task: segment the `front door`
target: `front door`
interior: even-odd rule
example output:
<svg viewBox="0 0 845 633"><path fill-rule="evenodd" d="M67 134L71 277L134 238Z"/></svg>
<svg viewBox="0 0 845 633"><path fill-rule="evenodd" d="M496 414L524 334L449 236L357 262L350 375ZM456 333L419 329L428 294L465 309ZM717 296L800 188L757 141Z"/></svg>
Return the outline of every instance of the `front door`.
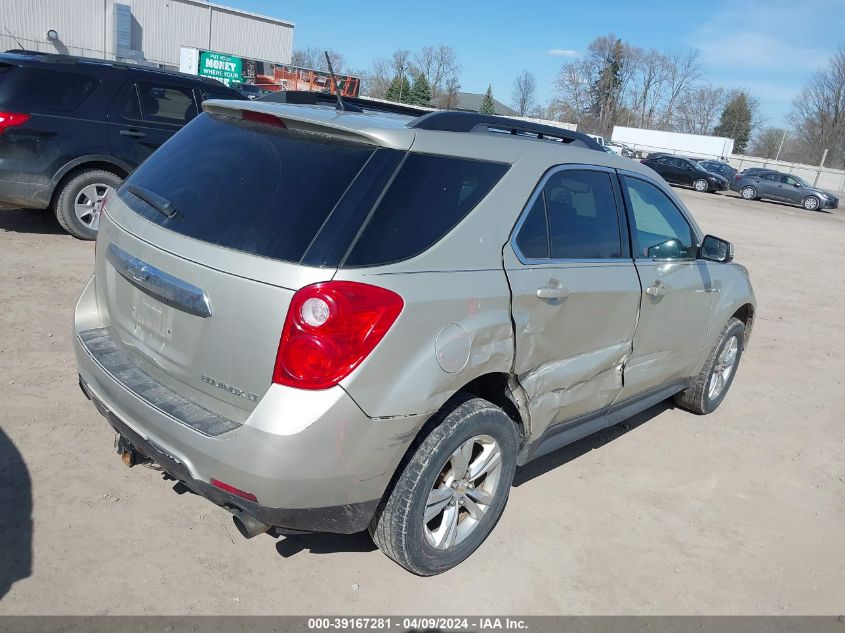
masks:
<svg viewBox="0 0 845 633"><path fill-rule="evenodd" d="M697 258L697 238L685 216L672 199L657 185L633 175L621 175L620 179L629 217L633 253L642 286L640 313L631 356L624 368L624 386L618 398L622 400L674 381L690 377L697 364L708 329L713 287L707 264Z"/></svg>
<svg viewBox="0 0 845 633"><path fill-rule="evenodd" d="M514 370L529 399L532 432L541 433L550 425L609 407L622 388L622 366L630 354L640 300L640 284L627 245L627 230L621 218L621 195L614 171L595 167L564 166L549 171L530 200L504 253L504 265L511 287L516 343Z"/></svg>
<svg viewBox="0 0 845 633"><path fill-rule="evenodd" d="M115 155L134 167L142 162L186 123L196 116L197 110L193 90L171 82L155 80L155 82L129 81L122 92L114 102L108 116L110 124L110 142Z"/></svg>

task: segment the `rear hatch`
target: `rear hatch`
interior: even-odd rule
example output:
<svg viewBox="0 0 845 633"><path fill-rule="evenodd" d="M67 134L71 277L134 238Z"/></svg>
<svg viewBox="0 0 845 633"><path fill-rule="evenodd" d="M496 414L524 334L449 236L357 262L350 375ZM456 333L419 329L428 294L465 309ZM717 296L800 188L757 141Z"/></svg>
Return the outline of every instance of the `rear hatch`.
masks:
<svg viewBox="0 0 845 633"><path fill-rule="evenodd" d="M288 304L297 289L330 278L405 152L400 149L382 147L372 139L348 133L338 135L331 129L259 113L228 112L218 103L217 114L203 114L185 127L143 164L107 202L97 241L96 269L99 310L113 337L135 364L164 386L221 415L243 422L269 387Z"/></svg>

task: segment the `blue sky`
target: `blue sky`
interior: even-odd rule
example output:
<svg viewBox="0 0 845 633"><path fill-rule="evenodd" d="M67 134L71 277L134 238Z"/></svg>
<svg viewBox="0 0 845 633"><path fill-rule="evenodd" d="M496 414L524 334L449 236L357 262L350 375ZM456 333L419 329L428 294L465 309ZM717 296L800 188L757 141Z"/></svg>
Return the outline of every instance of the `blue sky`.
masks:
<svg viewBox="0 0 845 633"><path fill-rule="evenodd" d="M481 3L458 0L409 4L376 0L350 1L320 0L216 0L227 5L296 22L293 47L329 47L344 54L350 69L366 69L374 58L387 57L398 48L417 50L426 45L447 44L456 49L461 67L462 90L482 93L490 82L497 99L509 104L513 79L525 68L538 76L538 96L545 102L554 92L552 79L568 55L580 55L595 37L611 33L642 48L699 48L706 72L705 80L730 88L741 87L759 97L767 125L781 126L794 98L814 71L824 66L829 56L845 43L845 0L720 0L632 2L617 0L568 2L560 1L514 3L491 0Z"/></svg>

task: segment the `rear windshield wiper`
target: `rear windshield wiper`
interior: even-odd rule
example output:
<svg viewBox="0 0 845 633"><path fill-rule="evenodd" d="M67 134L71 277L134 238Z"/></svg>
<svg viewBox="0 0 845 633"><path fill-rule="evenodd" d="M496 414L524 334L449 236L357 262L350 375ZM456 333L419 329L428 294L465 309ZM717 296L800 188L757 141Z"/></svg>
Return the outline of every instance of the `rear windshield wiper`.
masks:
<svg viewBox="0 0 845 633"><path fill-rule="evenodd" d="M171 201L148 189L132 184L125 185L127 191L169 218L171 218L176 214L177 210Z"/></svg>

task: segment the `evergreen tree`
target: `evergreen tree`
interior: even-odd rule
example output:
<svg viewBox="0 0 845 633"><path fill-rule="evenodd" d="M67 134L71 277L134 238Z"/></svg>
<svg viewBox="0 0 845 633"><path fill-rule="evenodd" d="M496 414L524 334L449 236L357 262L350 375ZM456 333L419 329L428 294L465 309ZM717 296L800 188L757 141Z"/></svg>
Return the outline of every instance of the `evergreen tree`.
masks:
<svg viewBox="0 0 845 633"><path fill-rule="evenodd" d="M734 153L743 154L751 136L752 112L747 94L742 91L737 91L728 101L721 115L720 121L714 130L715 135L734 139Z"/></svg>
<svg viewBox="0 0 845 633"><path fill-rule="evenodd" d="M479 109L479 113L486 114L495 114L495 103L493 97L492 90L492 86L488 84L488 88L481 102Z"/></svg>
<svg viewBox="0 0 845 633"><path fill-rule="evenodd" d="M410 103L411 85L406 76L401 77L397 75L392 80L386 94L385 98L390 101L406 103Z"/></svg>
<svg viewBox="0 0 845 633"><path fill-rule="evenodd" d="M415 77L409 93L409 104L429 107L432 96L431 88L424 74L418 73Z"/></svg>

